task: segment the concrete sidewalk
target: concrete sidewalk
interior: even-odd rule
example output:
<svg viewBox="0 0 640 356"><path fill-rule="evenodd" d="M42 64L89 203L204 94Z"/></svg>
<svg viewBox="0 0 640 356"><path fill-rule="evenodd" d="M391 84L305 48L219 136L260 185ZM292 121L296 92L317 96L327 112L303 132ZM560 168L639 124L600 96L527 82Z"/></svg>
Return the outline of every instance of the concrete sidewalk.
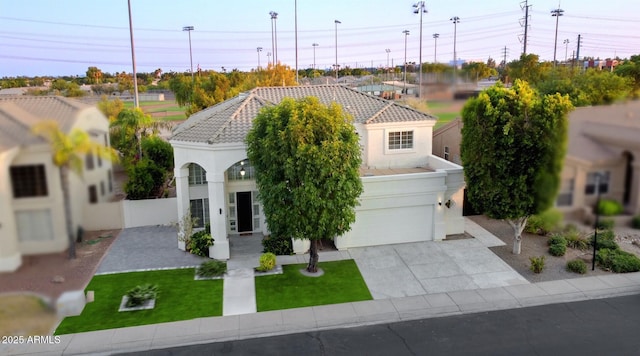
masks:
<svg viewBox="0 0 640 356"><path fill-rule="evenodd" d="M407 320L430 318L489 311L620 296L640 293L640 272L625 274L589 277L475 290L469 290L321 306L238 315L195 319L184 321L91 332L61 336L59 344L0 345L0 355L48 355L109 354L118 352L132 352L152 349L283 334L298 333L333 328L342 328Z"/></svg>

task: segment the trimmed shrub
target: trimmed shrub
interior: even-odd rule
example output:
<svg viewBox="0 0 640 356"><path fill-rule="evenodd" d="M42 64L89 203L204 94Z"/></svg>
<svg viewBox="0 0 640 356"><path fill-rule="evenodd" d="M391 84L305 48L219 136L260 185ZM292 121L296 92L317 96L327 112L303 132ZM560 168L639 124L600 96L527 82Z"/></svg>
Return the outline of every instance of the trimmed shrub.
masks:
<svg viewBox="0 0 640 356"><path fill-rule="evenodd" d="M597 251L596 260L599 265L603 268L618 273L624 273L640 271L640 258L639 258L633 254L620 250L613 250L604 248Z"/></svg>
<svg viewBox="0 0 640 356"><path fill-rule="evenodd" d="M601 231L598 231L596 250L603 249L617 250L621 249L615 240L615 233L611 230L605 230ZM594 235L591 235L590 240L590 245L593 246L594 242Z"/></svg>
<svg viewBox="0 0 640 356"><path fill-rule="evenodd" d="M227 266L226 262L217 260L209 260L211 261L206 261L201 264L198 268L196 272L198 276L203 277L209 277L220 276L224 274L227 270Z"/></svg>
<svg viewBox="0 0 640 356"><path fill-rule="evenodd" d="M549 246L549 253L554 256L558 257L560 256L564 256L566 252L566 244L553 244Z"/></svg>
<svg viewBox="0 0 640 356"><path fill-rule="evenodd" d="M530 263L531 261L530 269L535 273L541 273L545 266L545 258L544 256L541 256L537 257L530 257Z"/></svg>
<svg viewBox="0 0 640 356"><path fill-rule="evenodd" d="M270 235L263 238L262 244L264 248L263 252L267 253L268 252L272 253L276 255L293 255L293 250L291 238L277 237L273 235Z"/></svg>
<svg viewBox="0 0 640 356"><path fill-rule="evenodd" d="M539 214L531 216L527 221L527 224L525 228L525 232L533 233L541 235L545 235L553 231L559 230L563 219L563 214L558 210L553 208Z"/></svg>
<svg viewBox="0 0 640 356"><path fill-rule="evenodd" d="M640 229L640 215L636 215L638 216L634 216L632 220L631 225L634 229Z"/></svg>
<svg viewBox="0 0 640 356"><path fill-rule="evenodd" d="M611 216L618 215L622 213L624 209L622 205L618 202L614 200L608 199L601 199L597 207L597 212L602 215L607 216Z"/></svg>
<svg viewBox="0 0 640 356"><path fill-rule="evenodd" d="M204 257L208 257L209 253L208 248L214 244L213 239L211 235L205 230L201 230L193 234L189 240L189 245L188 243L187 249L193 254Z"/></svg>
<svg viewBox="0 0 640 356"><path fill-rule="evenodd" d="M157 285L145 284L143 285L139 285L128 291L127 291L126 295L128 299L126 303L126 307L136 307L142 305L148 300L157 299L158 289Z"/></svg>
<svg viewBox="0 0 640 356"><path fill-rule="evenodd" d="M151 160L146 158L144 158L127 168L128 180L124 187L128 199L133 200L137 200L157 197L161 195L165 179L165 171Z"/></svg>
<svg viewBox="0 0 640 356"><path fill-rule="evenodd" d="M268 252L262 254L259 260L259 265L256 269L261 272L266 272L272 270L276 265L276 255L272 253Z"/></svg>
<svg viewBox="0 0 640 356"><path fill-rule="evenodd" d="M560 234L554 234L548 238L547 243L549 246L556 245L562 245L566 246L567 242L564 236Z"/></svg>
<svg viewBox="0 0 640 356"><path fill-rule="evenodd" d="M586 262L580 259L575 259L568 262L567 261L566 269L571 272L582 274L586 274L587 268Z"/></svg>

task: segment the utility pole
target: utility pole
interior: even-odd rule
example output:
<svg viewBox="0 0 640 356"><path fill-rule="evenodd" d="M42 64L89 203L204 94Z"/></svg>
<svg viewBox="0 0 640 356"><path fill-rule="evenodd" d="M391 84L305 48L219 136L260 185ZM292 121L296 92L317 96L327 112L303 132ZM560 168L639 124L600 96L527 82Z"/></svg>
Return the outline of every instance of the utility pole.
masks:
<svg viewBox="0 0 640 356"><path fill-rule="evenodd" d="M434 42L434 63L437 63L437 39L438 39L440 35L439 33L435 33L433 34Z"/></svg>
<svg viewBox="0 0 640 356"><path fill-rule="evenodd" d="M525 13L524 22L524 30L523 49L523 55L527 54L528 31L529 8L532 6L528 4L528 0L524 0L524 5L523 7L521 2L521 8L524 9Z"/></svg>
<svg viewBox="0 0 640 356"><path fill-rule="evenodd" d="M419 49L419 98L422 98L422 41L423 19L423 13L427 13L426 7L425 5L425 1L419 1L413 5L414 9L414 14L420 14L420 25L419 42L420 40Z"/></svg>
<svg viewBox="0 0 640 356"><path fill-rule="evenodd" d="M554 68L556 65L556 61L557 43L558 27L558 23L559 17L564 15L563 14L564 10L558 8L551 11L552 17L556 17L555 37L554 46L554 55L553 59L554 63L553 62Z"/></svg>
<svg viewBox="0 0 640 356"><path fill-rule="evenodd" d="M404 67L403 90L403 94L406 94L406 89L407 69L407 38L410 33L410 31L409 30L405 30L402 32L405 36L404 47Z"/></svg>
<svg viewBox="0 0 640 356"><path fill-rule="evenodd" d="M580 54L581 40L581 34L579 34L578 37L577 43L576 58L575 56L576 63L579 63ZM582 69L582 66L581 67Z"/></svg>
<svg viewBox="0 0 640 356"><path fill-rule="evenodd" d="M130 31L131 54L132 58L133 79L134 91L134 107L139 108L138 88L137 81L136 65L134 45L133 28L132 23L131 6L131 2L132 1L128 0L129 25ZM74 256L75 258L75 249L74 251Z"/></svg>
<svg viewBox="0 0 640 356"><path fill-rule="evenodd" d="M299 83L298 62L298 41L297 20L297 0L295 0L295 55L296 83Z"/></svg>
<svg viewBox="0 0 640 356"><path fill-rule="evenodd" d="M341 21L337 20L334 20L335 28L335 70L336 84L338 84L339 73L338 54L338 47L337 30L338 24L341 24Z"/></svg>
<svg viewBox="0 0 640 356"><path fill-rule="evenodd" d="M502 49L503 55L503 71L506 67L507 62L506 61L507 57L508 49L506 46Z"/></svg>
<svg viewBox="0 0 640 356"><path fill-rule="evenodd" d="M454 63L453 61L454 70L453 77L454 87L457 82L457 76L456 78L457 70L457 55L456 48L457 28L457 23L458 25L460 18L457 16L455 16L449 19L454 23Z"/></svg>

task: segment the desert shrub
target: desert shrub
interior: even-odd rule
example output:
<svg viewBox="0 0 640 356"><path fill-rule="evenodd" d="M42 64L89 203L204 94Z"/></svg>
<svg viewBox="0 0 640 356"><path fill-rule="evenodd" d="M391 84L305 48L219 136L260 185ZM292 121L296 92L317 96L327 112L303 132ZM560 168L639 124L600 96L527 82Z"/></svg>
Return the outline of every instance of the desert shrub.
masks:
<svg viewBox="0 0 640 356"><path fill-rule="evenodd" d="M263 253L260 257L259 262L259 267L257 267L257 270L261 272L266 272L272 270L276 265L276 255L272 253L268 252L267 253Z"/></svg>
<svg viewBox="0 0 640 356"><path fill-rule="evenodd" d="M226 262L217 260L209 260L211 261L206 261L201 264L198 268L196 272L198 276L203 277L208 277L219 276L223 274L227 271L227 266Z"/></svg>
<svg viewBox="0 0 640 356"><path fill-rule="evenodd" d="M556 245L565 245L566 247L567 242L564 236L561 234L560 234L557 233L552 235L548 238L547 243L549 246Z"/></svg>
<svg viewBox="0 0 640 356"><path fill-rule="evenodd" d="M638 215L633 217L631 224L634 229L640 229L640 215Z"/></svg>
<svg viewBox="0 0 640 356"><path fill-rule="evenodd" d="M128 298L126 305L126 307L136 307L144 304L146 301L157 298L158 290L157 285L145 284L143 285L139 285L126 292L126 295Z"/></svg>
<svg viewBox="0 0 640 356"><path fill-rule="evenodd" d="M277 237L273 235L269 235L264 238L262 242L263 248L264 246L263 252L267 253L268 252L272 253L276 255L289 255L293 254L293 250L291 238Z"/></svg>
<svg viewBox="0 0 640 356"><path fill-rule="evenodd" d="M567 242L567 246L575 249L584 250L588 249L590 244L587 238L581 232L576 229L572 229L564 232L564 236Z"/></svg>
<svg viewBox="0 0 640 356"><path fill-rule="evenodd" d="M564 256L564 255L566 252L566 244L553 244L549 246L549 250L548 250L551 255L559 257L560 256Z"/></svg>
<svg viewBox="0 0 640 356"><path fill-rule="evenodd" d="M524 231L541 235L545 235L550 232L555 231L559 229L563 220L562 212L556 209L551 208L539 214L531 216L527 221L527 224Z"/></svg>
<svg viewBox="0 0 640 356"><path fill-rule="evenodd" d="M599 265L604 269L611 270L617 273L624 273L640 271L640 259L633 254L618 249L614 250L604 248L597 251L596 260Z"/></svg>
<svg viewBox="0 0 640 356"><path fill-rule="evenodd" d="M609 230L614 228L615 222L613 219L601 219L598 221L597 228L603 230Z"/></svg>
<svg viewBox="0 0 640 356"><path fill-rule="evenodd" d="M530 257L530 263L531 261L530 269L535 273L541 273L544 268L545 264L545 258L544 256L540 256L538 257Z"/></svg>
<svg viewBox="0 0 640 356"><path fill-rule="evenodd" d="M597 207L597 212L602 215L607 216L612 216L621 214L623 211L623 206L618 202L614 200L608 199L601 199Z"/></svg>
<svg viewBox="0 0 640 356"><path fill-rule="evenodd" d="M187 249L193 254L204 257L208 257L208 248L214 244L213 239L211 235L206 230L202 230L193 234L189 240L189 245L188 243Z"/></svg>
<svg viewBox="0 0 640 356"><path fill-rule="evenodd" d="M617 250L621 249L615 240L615 233L611 230L604 230L602 231L598 231L597 242L596 250L603 249ZM594 235L592 234L590 238L590 245L593 246L594 242Z"/></svg>
<svg viewBox="0 0 640 356"><path fill-rule="evenodd" d="M585 262L583 260L579 259L575 259L568 262L567 261L566 269L571 272L582 274L585 274L587 270L587 266Z"/></svg>

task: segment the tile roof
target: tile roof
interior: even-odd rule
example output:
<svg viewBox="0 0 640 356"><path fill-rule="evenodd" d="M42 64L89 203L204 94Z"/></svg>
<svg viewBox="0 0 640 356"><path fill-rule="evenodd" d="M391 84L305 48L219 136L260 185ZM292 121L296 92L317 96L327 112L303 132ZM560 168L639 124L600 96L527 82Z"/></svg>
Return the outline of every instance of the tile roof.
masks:
<svg viewBox="0 0 640 356"><path fill-rule="evenodd" d="M335 102L341 105L344 110L352 115L356 123L366 124L425 121L436 121L436 118L408 107L402 106L390 101L363 93L351 88L338 85L320 85L316 86L268 87L257 88L194 114L173 131L172 141L196 142L212 144L225 143L241 143L250 129L253 120L263 107L280 103L284 97L298 99L310 96L316 97L325 105Z"/></svg>
<svg viewBox="0 0 640 356"><path fill-rule="evenodd" d="M0 97L0 152L16 146L36 143L42 140L31 133L31 126L39 121L49 119L57 121L61 129L68 133L77 119L77 112L91 106L68 98L53 96L7 96L5 97Z"/></svg>

